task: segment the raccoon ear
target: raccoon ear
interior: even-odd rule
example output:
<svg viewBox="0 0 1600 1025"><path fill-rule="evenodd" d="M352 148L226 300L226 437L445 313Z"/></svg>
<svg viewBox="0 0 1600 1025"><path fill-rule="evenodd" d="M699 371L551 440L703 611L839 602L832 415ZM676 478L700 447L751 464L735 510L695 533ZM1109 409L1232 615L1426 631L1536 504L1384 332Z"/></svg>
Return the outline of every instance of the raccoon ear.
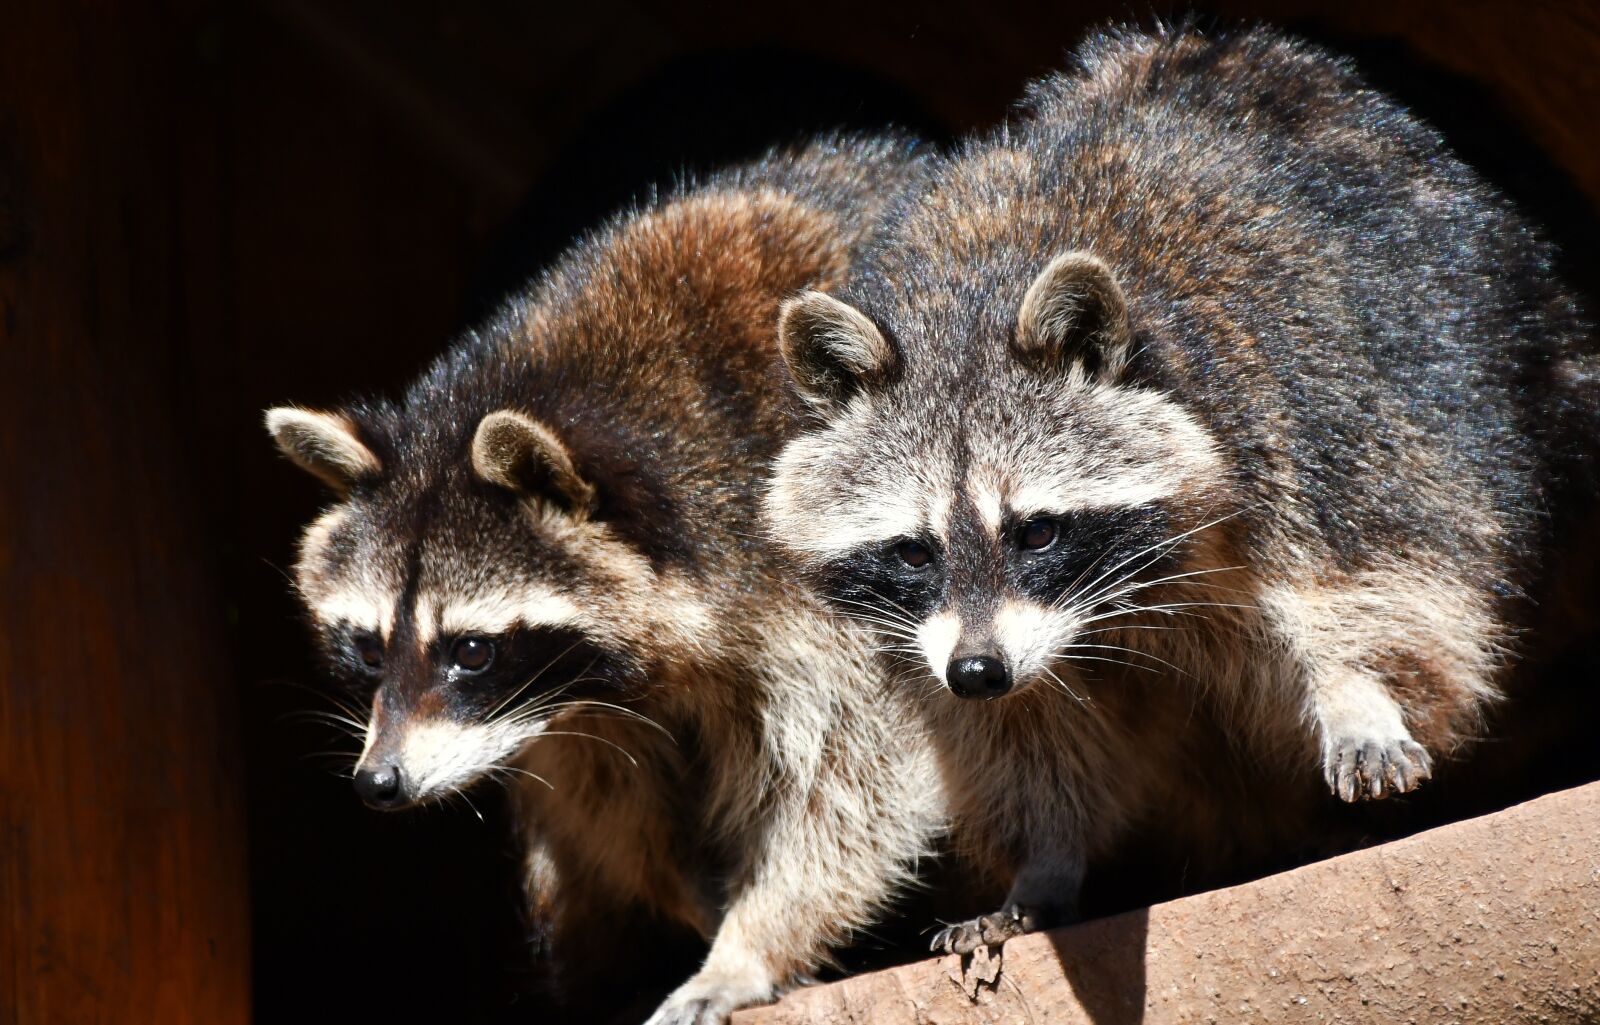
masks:
<svg viewBox="0 0 1600 1025"><path fill-rule="evenodd" d="M376 476L382 469L380 460L358 437L354 424L342 414L319 412L293 407L278 407L266 411L265 423L279 450L293 462L318 477L341 495L362 479Z"/></svg>
<svg viewBox="0 0 1600 1025"><path fill-rule="evenodd" d="M1089 378L1113 380L1125 373L1131 354L1132 328L1124 295L1107 265L1100 258L1085 252L1069 252L1053 259L1030 286L1020 306L1013 349L1020 358L1042 368L1065 370L1077 364Z"/></svg>
<svg viewBox="0 0 1600 1025"><path fill-rule="evenodd" d="M896 350L869 318L850 305L819 291L807 291L785 301L780 308L778 335L780 351L803 399L821 411L839 407L857 392L881 385L894 370L898 360Z"/></svg>
<svg viewBox="0 0 1600 1025"><path fill-rule="evenodd" d="M596 489L577 472L566 446L547 427L520 413L508 409L487 414L479 424L471 448L472 465L481 478L525 497L550 502L567 511L582 515L592 512L596 504Z"/></svg>

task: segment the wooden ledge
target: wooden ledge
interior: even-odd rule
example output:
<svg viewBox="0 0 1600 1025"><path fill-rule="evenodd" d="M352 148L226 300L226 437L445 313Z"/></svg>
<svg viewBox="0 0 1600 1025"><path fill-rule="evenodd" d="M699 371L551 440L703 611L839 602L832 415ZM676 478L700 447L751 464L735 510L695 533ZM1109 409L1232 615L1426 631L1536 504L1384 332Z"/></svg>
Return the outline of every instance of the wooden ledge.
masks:
<svg viewBox="0 0 1600 1025"><path fill-rule="evenodd" d="M1037 1022L1046 1025L1153 1025L1249 1022L1292 1023L1571 1023L1600 1021L1600 782L1260 880L1013 941L1004 948L999 978L968 998L956 957L933 960L796 991L772 1007L752 1008L734 1016L735 1025L936 1025Z"/></svg>

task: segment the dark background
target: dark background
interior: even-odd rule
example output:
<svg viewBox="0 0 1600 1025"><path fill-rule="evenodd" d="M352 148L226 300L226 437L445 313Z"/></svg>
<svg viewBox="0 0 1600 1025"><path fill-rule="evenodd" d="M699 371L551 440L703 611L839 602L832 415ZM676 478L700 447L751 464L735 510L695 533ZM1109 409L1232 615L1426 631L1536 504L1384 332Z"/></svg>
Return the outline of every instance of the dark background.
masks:
<svg viewBox="0 0 1600 1025"><path fill-rule="evenodd" d="M1090 25L1171 8L1120 4L674 5L637 1L455 4L260 2L0 6L0 640L0 1022L118 1021L403 1022L540 1020L540 1000L521 948L512 852L493 793L473 797L485 821L461 806L392 817L364 811L323 752L354 750L298 713L326 705L285 577L297 532L323 501L312 482L272 454L259 415L271 403L330 404L356 391L392 390L579 231L649 185L826 127L900 124L941 141L1000 119L1028 79L1053 68ZM1209 18L1268 17L1360 56L1375 78L1443 126L1457 146L1557 231L1581 286L1595 284L1595 199L1600 196L1600 16L1587 4L1350 2L1203 6ZM1570 738L1462 777L1453 814L1595 777L1593 742ZM1542 656L1555 682L1524 722L1594 722L1593 667L1579 646ZM1590 639L1594 620L1555 597L1550 611Z"/></svg>

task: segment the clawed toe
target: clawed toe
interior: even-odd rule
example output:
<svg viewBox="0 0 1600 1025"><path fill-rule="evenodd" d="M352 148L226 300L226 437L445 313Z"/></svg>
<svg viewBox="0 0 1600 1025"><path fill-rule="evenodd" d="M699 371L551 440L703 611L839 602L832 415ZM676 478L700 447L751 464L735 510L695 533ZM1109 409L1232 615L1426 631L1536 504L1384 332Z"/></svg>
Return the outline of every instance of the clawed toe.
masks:
<svg viewBox="0 0 1600 1025"><path fill-rule="evenodd" d="M999 946L1009 939L1034 930L1033 915L1019 907L1011 907L997 912L943 928L935 934L930 945L930 950L940 953L966 955L983 946Z"/></svg>
<svg viewBox="0 0 1600 1025"><path fill-rule="evenodd" d="M1410 792L1431 776L1431 760L1423 748L1408 738L1391 740L1351 739L1335 745L1327 764L1327 780L1333 792L1346 803L1367 799L1382 799L1392 794Z"/></svg>

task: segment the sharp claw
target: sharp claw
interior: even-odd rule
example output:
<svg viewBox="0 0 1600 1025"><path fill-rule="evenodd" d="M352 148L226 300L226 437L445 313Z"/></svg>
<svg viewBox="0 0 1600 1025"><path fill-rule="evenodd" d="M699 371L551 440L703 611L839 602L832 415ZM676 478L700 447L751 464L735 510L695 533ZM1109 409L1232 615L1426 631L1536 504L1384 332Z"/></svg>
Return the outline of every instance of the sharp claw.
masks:
<svg viewBox="0 0 1600 1025"><path fill-rule="evenodd" d="M1405 794L1413 791L1432 776L1432 762L1426 750L1410 739L1392 741L1370 741L1340 746L1326 762L1324 775L1333 793L1343 801L1382 800L1393 794Z"/></svg>

